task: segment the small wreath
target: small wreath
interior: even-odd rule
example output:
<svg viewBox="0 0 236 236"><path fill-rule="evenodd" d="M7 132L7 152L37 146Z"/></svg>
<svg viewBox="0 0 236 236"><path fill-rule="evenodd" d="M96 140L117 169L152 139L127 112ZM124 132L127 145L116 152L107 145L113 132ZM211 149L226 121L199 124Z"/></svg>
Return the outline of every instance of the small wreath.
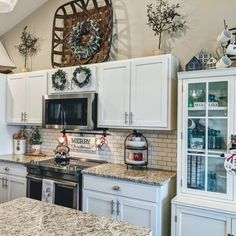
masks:
<svg viewBox="0 0 236 236"><path fill-rule="evenodd" d="M66 86L67 78L66 80L67 73L65 71L58 69L60 70L58 70L51 76L52 80L52 87L55 89L60 90L64 90Z"/></svg>
<svg viewBox="0 0 236 236"><path fill-rule="evenodd" d="M90 68L85 67L81 67L81 66L77 68L76 68L73 73L73 77L72 80L77 86L81 88L88 84L90 80L91 76L91 72ZM80 76L83 72L84 76L82 77Z"/></svg>
<svg viewBox="0 0 236 236"><path fill-rule="evenodd" d="M79 57L82 61L82 59L87 59L91 57L97 53L100 50L102 41L102 33L95 20L87 20L82 22L76 26L73 26L72 31L70 35L70 39L68 43L75 57Z"/></svg>

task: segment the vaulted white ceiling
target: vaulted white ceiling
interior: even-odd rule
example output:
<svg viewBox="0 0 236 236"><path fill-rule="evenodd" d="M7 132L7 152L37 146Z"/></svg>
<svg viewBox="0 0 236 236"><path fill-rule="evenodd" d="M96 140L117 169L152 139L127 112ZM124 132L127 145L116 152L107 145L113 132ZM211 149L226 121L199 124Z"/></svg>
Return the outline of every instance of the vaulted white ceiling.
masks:
<svg viewBox="0 0 236 236"><path fill-rule="evenodd" d="M48 1L49 0L18 0L18 2L15 7L13 11L9 13L0 13L0 36L7 32L20 22L25 18L36 10Z"/></svg>

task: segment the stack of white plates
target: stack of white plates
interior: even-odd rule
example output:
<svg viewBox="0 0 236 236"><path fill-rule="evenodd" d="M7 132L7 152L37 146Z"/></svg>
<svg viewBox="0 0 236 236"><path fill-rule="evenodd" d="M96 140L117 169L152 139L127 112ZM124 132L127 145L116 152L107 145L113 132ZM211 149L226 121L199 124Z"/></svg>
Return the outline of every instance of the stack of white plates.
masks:
<svg viewBox="0 0 236 236"><path fill-rule="evenodd" d="M146 146L146 142L144 141L127 141L127 146L132 147L140 147L138 148L145 147Z"/></svg>

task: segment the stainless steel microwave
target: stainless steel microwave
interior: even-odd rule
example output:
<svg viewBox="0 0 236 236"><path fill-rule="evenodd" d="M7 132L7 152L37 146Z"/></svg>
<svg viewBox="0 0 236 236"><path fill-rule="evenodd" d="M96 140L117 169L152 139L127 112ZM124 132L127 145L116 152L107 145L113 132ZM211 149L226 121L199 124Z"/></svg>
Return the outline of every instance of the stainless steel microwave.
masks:
<svg viewBox="0 0 236 236"><path fill-rule="evenodd" d="M97 122L97 93L80 93L78 94L71 94L47 95L43 96L43 128L64 129L73 129L92 130L96 128Z"/></svg>

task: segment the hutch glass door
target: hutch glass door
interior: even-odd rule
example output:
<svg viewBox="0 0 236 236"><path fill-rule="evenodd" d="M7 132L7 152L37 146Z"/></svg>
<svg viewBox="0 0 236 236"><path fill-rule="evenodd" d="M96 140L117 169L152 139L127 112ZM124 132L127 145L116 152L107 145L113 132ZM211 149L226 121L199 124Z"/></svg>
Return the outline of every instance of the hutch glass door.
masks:
<svg viewBox="0 0 236 236"><path fill-rule="evenodd" d="M198 80L198 82L187 82L185 87L186 89L185 106L187 109L185 110L187 115L184 120L186 129L185 130L185 136L186 142L184 142L186 153L185 166L186 171L185 182L185 187L188 192L192 190L201 194L214 195L218 194L225 198L226 196L231 197L229 191L229 177L224 168L224 162L230 135L230 130L232 133L232 127L228 127L232 118L232 110L229 106L229 80L220 80L206 80L208 81Z"/></svg>

